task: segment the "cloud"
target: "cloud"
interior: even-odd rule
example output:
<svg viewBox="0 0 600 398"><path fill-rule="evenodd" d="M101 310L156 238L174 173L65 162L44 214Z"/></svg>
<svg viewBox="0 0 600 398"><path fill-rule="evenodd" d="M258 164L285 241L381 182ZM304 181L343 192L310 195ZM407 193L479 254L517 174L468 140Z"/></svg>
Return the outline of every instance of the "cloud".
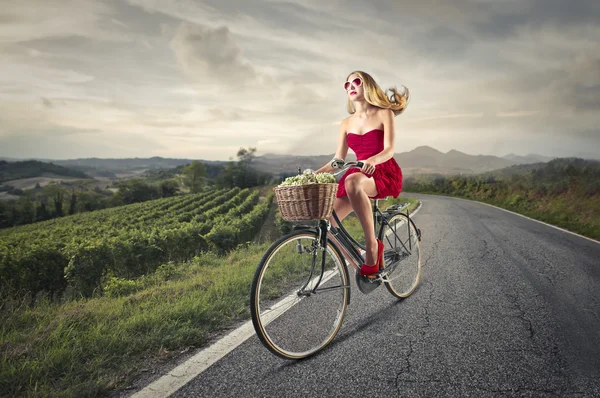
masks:
<svg viewBox="0 0 600 398"><path fill-rule="evenodd" d="M53 108L53 105L51 101L46 98L43 98L42 96L42 101L45 107L49 108Z"/></svg>
<svg viewBox="0 0 600 398"><path fill-rule="evenodd" d="M540 113L539 111L530 111L524 110L524 111L504 112L500 112L495 116L502 117L523 117L534 116Z"/></svg>
<svg viewBox="0 0 600 398"><path fill-rule="evenodd" d="M126 41L130 39L124 30L112 24L106 24L107 18L114 14L113 8L103 2L92 0L33 0L28 2L11 1L0 9L0 43L16 43L31 40L50 37L57 38L73 36L85 37L110 41Z"/></svg>
<svg viewBox="0 0 600 398"><path fill-rule="evenodd" d="M148 137L147 152L224 159L235 153L233 144L259 146L261 152L331 153L336 149L340 120L348 116L341 82L350 71L358 69L371 73L383 89L406 84L413 97L406 112L396 119L398 150L408 145L431 145L441 150L493 150L513 145L505 141L522 142L525 153L548 147L538 144L550 136L558 141L569 136L574 146L600 145L597 130L600 99L600 31L598 2L546 0L459 0L452 2L437 0L410 1L378 0L368 4L358 0L227 0L170 0L82 1L33 0L24 4L14 1L0 11L0 147L7 148L1 140L18 132L23 136L47 129L88 132L90 150L109 151L110 146L97 145L93 131L130 144L140 137Z"/></svg>
<svg viewBox="0 0 600 398"><path fill-rule="evenodd" d="M411 119L414 121L431 120L443 119L464 118L480 118L484 116L484 114L480 112L478 113L471 113L449 114L441 114L423 117L415 118Z"/></svg>
<svg viewBox="0 0 600 398"><path fill-rule="evenodd" d="M5 153L18 157L29 157L48 158L51 152L53 159L67 159L89 157L95 157L99 151L109 154L113 154L113 157L150 157L160 152L164 147L153 139L142 135L134 135L117 132L108 133L98 130L67 129L62 127L47 125L46 129L39 129L34 132L15 130L15 134L1 139Z"/></svg>
<svg viewBox="0 0 600 398"><path fill-rule="evenodd" d="M566 74L563 79L556 82L554 89L559 99L564 101L564 107L571 107L576 111L585 111L600 112L600 57L596 56L586 55L573 61L566 69Z"/></svg>
<svg viewBox="0 0 600 398"><path fill-rule="evenodd" d="M228 28L225 26L214 29L188 23L181 23L175 31L171 42L171 46L177 58L178 63L188 75L194 80L206 83L217 81L220 85L233 87L256 77L255 71L242 57L242 52L233 39Z"/></svg>

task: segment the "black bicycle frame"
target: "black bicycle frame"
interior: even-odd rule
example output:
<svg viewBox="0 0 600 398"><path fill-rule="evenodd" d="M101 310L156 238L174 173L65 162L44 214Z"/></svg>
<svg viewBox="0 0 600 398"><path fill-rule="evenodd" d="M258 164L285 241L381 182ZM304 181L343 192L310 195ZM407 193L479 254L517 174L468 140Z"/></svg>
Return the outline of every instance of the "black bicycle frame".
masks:
<svg viewBox="0 0 600 398"><path fill-rule="evenodd" d="M349 254L353 256L357 263L361 263L365 260L355 247L364 248L364 246L355 240L347 231L338 217L334 210L332 214L338 226L338 227L329 226L332 234L336 237L340 244L342 244ZM374 223L375 233L378 234L378 227L381 228L386 224L390 226L385 216L378 207L376 202L373 203L373 212L376 216L374 218ZM319 220L319 224L317 227L319 234L319 243L322 248L327 248L328 221L324 220ZM321 262L321 274L318 281L315 286L310 293L315 293L321 282L325 270L326 254L326 250L323 250ZM303 291L312 277L314 269L316 265L316 255L313 255L313 263L310 275L306 285L300 290ZM345 286L337 286L320 289L320 291L343 288L350 288L350 284ZM410 226L411 220L408 218L407 228L410 230ZM406 248L405 244L400 240L401 244ZM412 245L412 243L409 238L409 245ZM407 249L408 253L412 250Z"/></svg>
<svg viewBox="0 0 600 398"><path fill-rule="evenodd" d="M364 250L367 248L364 245L355 240L344 227L342 223L335 212L333 210L332 215L337 223L338 227L331 227L335 235L350 253L358 255L357 260L361 262L363 261L362 256L356 251L355 246L357 246ZM372 210L374 221L374 234L377 236L381 228L386 221L386 218L377 205L377 199L373 203ZM337 230L341 231L341 237L336 234Z"/></svg>

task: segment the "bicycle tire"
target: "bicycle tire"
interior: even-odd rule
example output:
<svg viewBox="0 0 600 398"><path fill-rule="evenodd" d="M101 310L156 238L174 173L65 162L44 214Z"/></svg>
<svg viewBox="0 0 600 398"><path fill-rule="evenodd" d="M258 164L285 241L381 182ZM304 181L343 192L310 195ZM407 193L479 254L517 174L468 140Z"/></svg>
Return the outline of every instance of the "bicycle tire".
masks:
<svg viewBox="0 0 600 398"><path fill-rule="evenodd" d="M420 280L421 268L420 234L413 221L407 214L400 212L391 213L386 219L388 224L384 223L380 226L379 238L385 245L384 256L385 267L382 276L384 284L389 292L395 297L399 299L404 299L411 295L417 287ZM393 229L395 225L396 229L395 234Z"/></svg>
<svg viewBox="0 0 600 398"><path fill-rule="evenodd" d="M251 288L250 303L253 326L261 343L273 354L286 359L302 359L313 355L327 346L337 334L343 322L349 300L350 286L346 262L337 246L329 238L326 254L326 269L321 276L323 249L317 249L316 262L314 270L318 274L301 275L306 266L302 253L293 254L299 252L298 243L304 248L304 243L310 243L310 247L318 241L318 232L314 229L293 231L275 241L264 254L255 272ZM322 284L315 294L300 296L311 289L300 290L300 281L314 286L318 275ZM330 314L335 316L327 330L318 330L318 321L325 324L329 323L327 318ZM325 305L329 291L332 298L340 303L334 303L334 310L329 310ZM311 328L304 328L301 321L297 331L295 316L299 319L308 319ZM298 335L303 341L295 346L293 342L286 340L287 336ZM297 283L294 277L296 273L300 275ZM333 287L325 287L332 280ZM337 288L337 280L342 287ZM311 262L313 253L309 253ZM278 258L278 253L284 253ZM312 337L316 340L313 344Z"/></svg>

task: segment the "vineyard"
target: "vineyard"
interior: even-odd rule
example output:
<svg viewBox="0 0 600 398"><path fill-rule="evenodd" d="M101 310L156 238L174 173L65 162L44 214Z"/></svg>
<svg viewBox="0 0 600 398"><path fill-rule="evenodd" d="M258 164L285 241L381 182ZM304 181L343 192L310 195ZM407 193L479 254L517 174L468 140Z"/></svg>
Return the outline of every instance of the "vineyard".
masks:
<svg viewBox="0 0 600 398"><path fill-rule="evenodd" d="M170 261L186 261L204 251L226 252L252 239L261 228L273 199L272 192L261 202L258 189L236 189L208 189L204 192L180 197L161 199L93 212L79 214L0 231L0 289L5 291L38 293L44 291L52 295L63 294L67 288L70 296L89 296L111 277L124 278L133 278L154 272L160 265Z"/></svg>

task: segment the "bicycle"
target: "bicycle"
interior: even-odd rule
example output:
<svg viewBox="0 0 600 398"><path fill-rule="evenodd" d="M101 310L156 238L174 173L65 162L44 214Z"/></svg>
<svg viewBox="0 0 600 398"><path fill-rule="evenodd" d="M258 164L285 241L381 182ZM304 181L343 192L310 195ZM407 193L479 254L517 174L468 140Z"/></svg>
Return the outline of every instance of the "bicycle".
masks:
<svg viewBox="0 0 600 398"><path fill-rule="evenodd" d="M411 295L419 283L421 268L421 253L420 249L421 233L408 213L401 212L409 206L396 204L388 207L382 212L378 206L379 199L372 199L375 231L379 239L384 242L384 269L373 275L361 276L359 270L364 260L360 250L365 251L365 246L354 239L344 227L334 210L332 214L338 226L334 228L328 220L317 220L317 225L295 225L293 231L276 240L264 254L255 272L250 295L250 305L253 325L259 339L266 348L274 354L285 359L302 359L313 355L327 346L340 330L350 299L350 281L346 261L355 268L356 285L363 294L369 294L383 283L394 297L402 300ZM362 162L346 162L334 159L331 166L341 170L333 175L338 175L351 167L362 168Z"/></svg>

